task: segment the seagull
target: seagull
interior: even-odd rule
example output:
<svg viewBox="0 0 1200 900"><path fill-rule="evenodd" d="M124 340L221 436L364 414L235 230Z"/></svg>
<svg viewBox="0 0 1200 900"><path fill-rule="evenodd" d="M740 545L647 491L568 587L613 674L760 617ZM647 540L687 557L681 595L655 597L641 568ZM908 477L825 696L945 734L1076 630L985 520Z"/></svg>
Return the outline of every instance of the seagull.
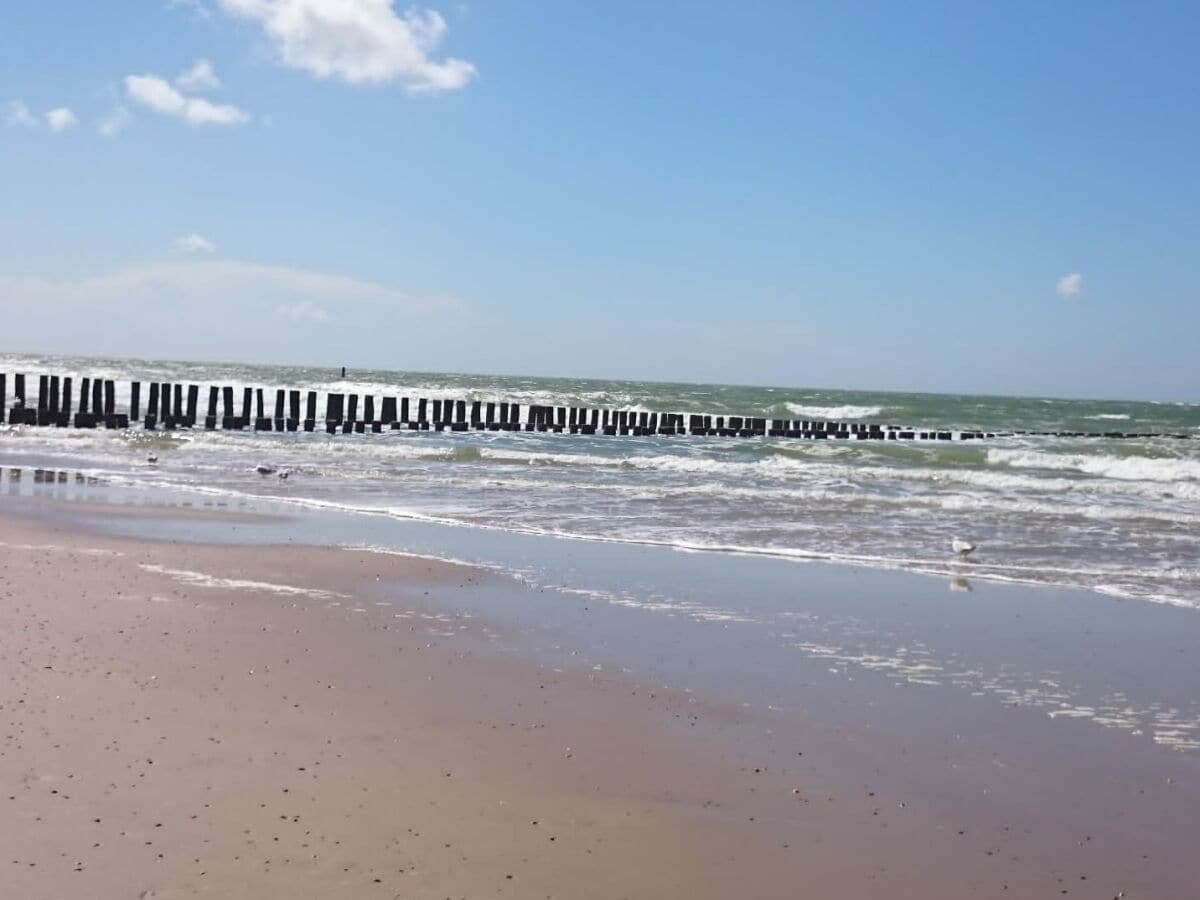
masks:
<svg viewBox="0 0 1200 900"><path fill-rule="evenodd" d="M971 553L977 549L977 544L970 541L954 537L951 542L951 548L953 552L957 553L960 557L964 559Z"/></svg>
<svg viewBox="0 0 1200 900"><path fill-rule="evenodd" d="M152 465L157 464L158 460L157 456L153 454L148 454L146 459L147 463Z"/></svg>
<svg viewBox="0 0 1200 900"><path fill-rule="evenodd" d="M262 475L269 475L275 473L276 471L275 467L261 463L256 466L256 472Z"/></svg>

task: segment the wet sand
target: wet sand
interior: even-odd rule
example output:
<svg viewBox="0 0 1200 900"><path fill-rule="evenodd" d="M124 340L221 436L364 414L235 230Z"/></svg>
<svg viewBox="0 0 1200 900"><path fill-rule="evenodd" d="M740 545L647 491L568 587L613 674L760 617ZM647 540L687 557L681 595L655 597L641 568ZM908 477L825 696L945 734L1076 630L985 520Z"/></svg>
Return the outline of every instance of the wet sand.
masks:
<svg viewBox="0 0 1200 900"><path fill-rule="evenodd" d="M0 838L5 894L17 897L752 897L1116 897L1193 897L1196 871L1189 848L1198 818L1194 759L1164 750L1127 755L1114 736L1058 728L1049 759L1046 732L1015 717L1011 735L975 707L946 703L943 719L897 726L915 707L892 703L866 680L823 690L786 716L711 697L674 691L585 665L546 666L522 650L523 636L500 618L468 613L456 598L504 596L496 575L419 559L301 546L241 547L114 538L77 530L68 513L45 506L36 519L0 517Z"/></svg>

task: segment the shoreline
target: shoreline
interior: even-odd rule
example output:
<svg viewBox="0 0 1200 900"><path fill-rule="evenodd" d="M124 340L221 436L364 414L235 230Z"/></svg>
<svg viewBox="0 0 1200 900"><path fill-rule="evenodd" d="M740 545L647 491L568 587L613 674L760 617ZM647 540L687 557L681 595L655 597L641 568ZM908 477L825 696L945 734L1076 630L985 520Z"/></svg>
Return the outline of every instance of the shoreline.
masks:
<svg viewBox="0 0 1200 900"><path fill-rule="evenodd" d="M530 821L603 822L603 842L564 869L539 841L512 838L554 896L793 896L797 877L817 896L877 896L882 886L896 897L1036 896L1063 890L1072 867L1087 877L1067 890L1112 884L1112 895L1140 884L1152 889L1132 896L1187 897L1188 864L1173 840L1152 848L1176 860L1170 872L1157 871L1102 822L1092 829L1096 843L1068 833L1057 804L1079 785L1053 786L1076 763L1020 755L1023 739L1040 749L1048 735L1045 726L1019 715L1016 743L993 732L992 716L947 695L955 721L964 731L953 746L919 737L924 726L906 717L933 715L939 708L907 690L899 703L864 676L811 684L793 709L748 708L718 689L672 685L600 662L540 621L548 606L533 607L530 620L509 616L506 605L536 601L497 577L428 560L297 545L218 546L169 539L121 538L81 530L66 502L48 510L41 524L0 518L0 533L48 538L59 545L128 555L92 557L84 582L67 580L58 601L65 616L72 590L143 594L135 618L160 624L193 603L189 650L175 665L193 667L233 652L276 656L273 672L287 671L290 649L272 620L283 614L319 619L322 657L345 684L354 683L355 708L368 720L400 718L422 722L415 739L409 729L361 728L379 741L438 748L438 758L454 758L445 741L488 749L463 766L498 760L489 778L471 784L475 792L519 784L501 799L524 798L538 806L545 781L554 782L559 814L530 813ZM1119 808L1149 822L1160 806L1185 834L1189 816L1179 805L1197 795L1194 759L1135 754L1130 764L1123 743L1058 721L1052 745L1093 755L1106 777L1131 769L1108 785L1087 774L1091 789L1103 792L1068 819L1095 818L1088 809ZM354 682L356 664L379 652L380 642L418 633L393 628L433 628L405 651L384 654L368 682ZM6 611L5 661L28 657L27 608ZM127 570L131 550L143 564L223 576L242 585L182 583L159 571ZM0 547L8 584L15 566L44 567L46 551ZM1124 793L1153 769L1172 773L1169 789L1159 783L1151 799L1133 801ZM197 683L215 697L241 669L226 658ZM309 708L322 694L277 673L273 685ZM424 792L428 802L449 806L447 782L430 782L429 770L406 790ZM990 772L989 732L1008 761L1032 769L1021 775ZM314 870L295 882L278 867L256 874L302 897ZM436 827L462 830L479 811L451 790L459 807ZM479 879L463 890L470 896L534 896ZM245 581L344 594L354 599L255 590ZM1003 789L1036 806L1027 811L996 803L997 777L1014 780ZM470 861L465 872L429 873L428 889L480 874ZM411 766L374 758L375 776L385 784ZM309 753L320 744L301 717L288 725ZM588 630L608 627L587 605L560 614L585 616ZM87 653L86 620L68 620ZM423 691L395 697L395 685L423 682ZM134 678L132 695L105 701L134 703L146 688ZM257 722L229 720L227 729L255 733ZM373 574L364 581L344 569L350 559ZM515 730L520 742L492 746L488 740ZM214 821L210 842L239 823ZM631 803L637 814L632 845L625 838ZM1012 834L1024 817L1037 839ZM60 742L66 724L58 717L49 732ZM165 730L187 729L195 709ZM204 764L217 771L231 761L210 756ZM212 872L189 885L211 891ZM196 700L174 697L177 712ZM175 595L176 604L145 600ZM1104 859L1093 850L1109 841ZM181 760L180 775L197 761ZM8 748L0 765L14 765ZM617 885L617 870L632 879ZM274 630L251 631L257 621Z"/></svg>
<svg viewBox="0 0 1200 900"><path fill-rule="evenodd" d="M768 560L802 565L817 564L848 570L857 569L954 582L968 582L960 588L970 591L972 581L1040 590L1082 592L1122 602L1145 603L1200 612L1200 600L1185 599L1108 583L1086 584L1074 580L1048 581L1012 573L1006 565L977 558L967 560L841 555L826 551L728 545L690 544L652 539L610 538L602 535L544 530L455 519L374 507L355 506L307 497L170 483L153 486L182 498L194 495L205 498L203 502L146 500L150 486L129 481L109 483L104 477L69 468L49 467L45 472L69 478L30 480L42 490L37 494L19 494L24 482L10 473L27 470L33 473L43 471L35 466L0 466L0 482L6 483L10 497L42 503L66 502L74 509L84 509L89 504L70 494L70 487L83 491L90 487L104 493L114 491L138 497L137 504L115 504L105 498L92 505L92 511L118 515L141 518L157 514L167 519L180 519L179 511L220 519L238 518L247 523L281 522L324 514L339 514L421 526L432 526L545 540L660 550L683 554ZM430 556L453 564L474 565L472 561L450 557ZM65 483L68 496L49 496L47 491L58 491ZM1097 577L1105 573L1081 570L1075 574ZM281 506L285 511L263 512L260 507ZM237 511L248 507L261 509L253 512Z"/></svg>

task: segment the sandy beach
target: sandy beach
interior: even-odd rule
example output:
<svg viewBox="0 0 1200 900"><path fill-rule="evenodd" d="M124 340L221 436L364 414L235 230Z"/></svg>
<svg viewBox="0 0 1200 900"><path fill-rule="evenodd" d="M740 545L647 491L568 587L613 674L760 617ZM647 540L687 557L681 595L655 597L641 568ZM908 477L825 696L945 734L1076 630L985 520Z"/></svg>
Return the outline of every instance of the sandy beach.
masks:
<svg viewBox="0 0 1200 900"><path fill-rule="evenodd" d="M690 760L685 767L668 737L649 734L647 721L668 714L672 700L625 700L623 686L472 658L472 647L487 638L471 621L432 611L421 600L448 580L477 578L467 570L328 550L275 548L268 554L202 546L132 545L6 522L2 525L4 699L0 781L7 787L0 839L6 849L6 889L13 897L352 896L724 897L748 889L756 896L794 896L791 880L802 875L789 849L766 840L725 807L746 793L746 775ZM219 573L227 582L205 587L179 572ZM380 582L422 585L373 600ZM805 883L820 883L823 873L805 872Z"/></svg>
<svg viewBox="0 0 1200 900"><path fill-rule="evenodd" d="M1115 757L1103 734L1056 735L1059 757L1041 759L1039 731L1018 725L1025 754L987 719L951 708L954 747L931 716L927 742L898 731L879 699L854 687L806 701L803 715L787 719L715 696L675 691L599 667L544 665L503 618L465 612L454 598L502 590L493 573L414 558L307 546L236 546L112 537L81 526L69 503L11 501L0 524L0 713L5 897L95 897L838 897L1193 896L1187 834L1196 821L1194 760L1160 749L1161 767Z"/></svg>

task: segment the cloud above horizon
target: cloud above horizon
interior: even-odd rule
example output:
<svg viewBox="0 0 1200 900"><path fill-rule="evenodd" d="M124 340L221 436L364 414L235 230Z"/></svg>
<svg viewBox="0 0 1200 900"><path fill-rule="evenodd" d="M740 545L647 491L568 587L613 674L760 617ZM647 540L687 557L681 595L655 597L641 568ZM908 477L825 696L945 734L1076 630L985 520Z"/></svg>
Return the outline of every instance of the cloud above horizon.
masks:
<svg viewBox="0 0 1200 900"><path fill-rule="evenodd" d="M6 104L4 121L7 126L14 127L36 128L39 122L24 102L20 100L11 100Z"/></svg>
<svg viewBox="0 0 1200 900"><path fill-rule="evenodd" d="M14 346L45 347L50 334L55 347L65 352L147 356L161 351L196 359L320 359L324 353L357 354L368 336L455 332L460 323L472 321L462 303L451 297L419 297L378 282L291 266L202 259L178 260L132 265L96 275L63 279L0 274L0 304L26 310L5 332ZM312 343L314 333L322 338L319 346Z"/></svg>
<svg viewBox="0 0 1200 900"><path fill-rule="evenodd" d="M175 82L176 87L183 91L200 92L219 89L222 85L211 63L206 59L200 58L187 70L176 77Z"/></svg>
<svg viewBox="0 0 1200 900"><path fill-rule="evenodd" d="M1057 280L1055 290L1058 295L1065 298L1073 298L1081 295L1083 288L1083 275L1080 273L1068 273Z"/></svg>
<svg viewBox="0 0 1200 900"><path fill-rule="evenodd" d="M151 74L125 76L124 83L126 91L131 100L155 112L176 118L194 126L213 125L230 126L244 124L250 120L250 115L238 107L227 104L215 104L205 98L185 95L164 78ZM194 73L194 68L180 75L180 80Z"/></svg>
<svg viewBox="0 0 1200 900"><path fill-rule="evenodd" d="M458 90L466 86L478 74L473 63L449 57L437 61L432 57L447 32L447 23L437 11L412 7L398 15L391 0L217 0L218 7L229 16L258 23L280 63L322 79L336 79L352 85L397 83L410 93L435 93Z"/></svg>
<svg viewBox="0 0 1200 900"><path fill-rule="evenodd" d="M201 300L214 305L227 300L236 309L246 304L248 297L269 304L273 313L281 302L296 303L308 300L330 304L342 302L368 302L393 311L408 312L450 311L462 305L449 297L417 298L373 281L290 266L246 262L205 260L156 262L122 267L106 274L70 279L0 275L0 299L21 300L37 303L108 303L119 300L140 303L148 299L160 305L183 299ZM208 243L201 235L187 235Z"/></svg>
<svg viewBox="0 0 1200 900"><path fill-rule="evenodd" d="M5 105L4 122L6 126L32 129L38 129L44 121L51 133L56 134L66 131L76 125L78 120L73 110L64 106L51 109L44 113L41 118L35 116L27 104L20 99L10 101Z"/></svg>
<svg viewBox="0 0 1200 900"><path fill-rule="evenodd" d="M191 232L180 237L175 240L175 247L182 251L190 253L211 253L215 251L216 247L215 243L206 237L195 232Z"/></svg>
<svg viewBox="0 0 1200 900"><path fill-rule="evenodd" d="M327 311L311 300L304 300L289 304L280 304L276 309L276 316L295 322L305 322L322 323L330 321L331 317Z"/></svg>
<svg viewBox="0 0 1200 900"><path fill-rule="evenodd" d="M206 20L210 19L212 14L210 9L200 0L167 0L167 8L172 9L183 9L191 12L193 16L199 19Z"/></svg>
<svg viewBox="0 0 1200 900"><path fill-rule="evenodd" d="M77 122L77 118L73 111L66 107L58 107L48 111L45 115L46 122L52 133L60 133L73 127Z"/></svg>
<svg viewBox="0 0 1200 900"><path fill-rule="evenodd" d="M103 137L114 137L126 128L133 119L127 108L118 103L110 114L99 123L98 130Z"/></svg>

